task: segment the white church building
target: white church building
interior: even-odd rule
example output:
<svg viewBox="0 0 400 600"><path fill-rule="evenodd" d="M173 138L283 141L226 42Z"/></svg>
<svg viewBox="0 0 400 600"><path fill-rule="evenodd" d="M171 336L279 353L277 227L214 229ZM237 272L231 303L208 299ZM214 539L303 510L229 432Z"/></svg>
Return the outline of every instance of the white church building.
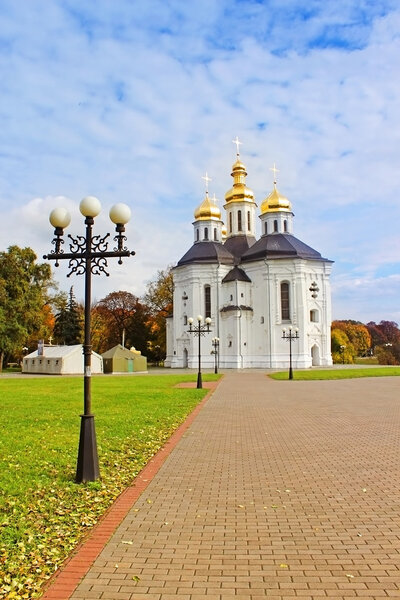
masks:
<svg viewBox="0 0 400 600"><path fill-rule="evenodd" d="M257 206L252 190L246 186L246 169L238 154L232 170L233 186L225 195L225 226L216 201L210 198L207 189L205 199L194 212L194 243L173 269L174 291L173 316L167 319L167 352L165 366L173 368L198 368L199 338L189 332L189 319L193 318L196 327L198 315L211 319L210 332L201 337L201 365L205 368L213 368L212 338L219 338L218 361L220 368L286 368L289 364L289 341L283 338L283 330L294 332L298 329L298 338L291 342L293 368L306 368L316 365L331 365L331 302L330 277L332 262L294 236L292 207L290 201L278 191L275 177L273 190L260 205L261 235L257 240L256 231Z"/></svg>

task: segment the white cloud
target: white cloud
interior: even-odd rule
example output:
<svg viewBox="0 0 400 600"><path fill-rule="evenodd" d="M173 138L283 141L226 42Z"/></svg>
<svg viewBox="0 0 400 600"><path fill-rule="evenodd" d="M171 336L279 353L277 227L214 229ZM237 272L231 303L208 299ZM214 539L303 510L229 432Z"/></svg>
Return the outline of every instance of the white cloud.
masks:
<svg viewBox="0 0 400 600"><path fill-rule="evenodd" d="M399 76L400 10L393 1L351 3L312 1L306 4L293 0L266 3L215 1L185 4L179 1L118 2L98 1L95 7L72 0L20 4L4 1L0 16L3 41L0 51L3 91L0 107L1 156L0 161L0 245L31 245L39 255L48 251L52 233L46 217L61 195L75 211L79 231L78 201L86 194L98 195L105 207L121 200L131 205L133 216L128 232L128 243L138 254L121 267L112 266L111 277L96 280L96 297L122 286L139 295L157 270L177 261L192 243L192 212L205 195L201 177L207 169L213 180L209 188L221 201L231 185L230 169L234 159L233 137L240 135L242 156L248 170L248 182L260 204L272 187L270 167L275 161L279 169L278 188L291 199L296 216L295 231L298 237L337 262L333 269L334 313L347 318L392 319L398 311L396 298L399 248L398 224L400 213L397 197L400 181L397 159L400 137ZM63 287L70 285L61 267L57 274ZM107 232L106 215L97 222Z"/></svg>

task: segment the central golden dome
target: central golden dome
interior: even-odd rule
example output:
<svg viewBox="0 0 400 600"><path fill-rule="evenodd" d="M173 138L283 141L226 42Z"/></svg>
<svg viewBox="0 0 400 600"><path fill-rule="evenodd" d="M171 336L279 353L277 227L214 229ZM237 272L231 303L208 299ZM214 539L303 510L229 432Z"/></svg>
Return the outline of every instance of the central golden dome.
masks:
<svg viewBox="0 0 400 600"><path fill-rule="evenodd" d="M261 207L261 214L273 212L292 212L292 209L290 201L278 191L274 184L274 188L270 195L262 202Z"/></svg>
<svg viewBox="0 0 400 600"><path fill-rule="evenodd" d="M254 202L254 194L252 190L246 186L245 181L247 174L245 165L238 158L234 164L232 170L231 174L234 180L233 186L225 195L225 202L236 201L241 201L245 200L247 201Z"/></svg>
<svg viewBox="0 0 400 600"><path fill-rule="evenodd" d="M195 209L194 216L195 220L216 220L221 221L221 212L214 200L210 199L206 191L206 196L202 203Z"/></svg>

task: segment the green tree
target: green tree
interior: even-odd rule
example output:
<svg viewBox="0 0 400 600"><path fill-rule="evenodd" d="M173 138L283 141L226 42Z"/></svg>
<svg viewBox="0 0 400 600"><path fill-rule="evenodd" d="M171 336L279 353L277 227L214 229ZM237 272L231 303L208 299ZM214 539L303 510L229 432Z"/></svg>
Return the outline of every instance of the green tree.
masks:
<svg viewBox="0 0 400 600"><path fill-rule="evenodd" d="M82 309L76 301L73 291L73 287L71 286L68 296L65 293L59 312L56 314L54 328L55 343L69 345L80 344L82 340L82 330L83 324L82 313Z"/></svg>
<svg viewBox="0 0 400 600"><path fill-rule="evenodd" d="M7 251L0 252L0 370L5 359L15 353L19 356L29 337L39 336L46 318L46 313L43 309L48 303L50 289L55 287L49 264L41 264L36 262L37 258L32 248L21 248L15 245L9 247Z"/></svg>

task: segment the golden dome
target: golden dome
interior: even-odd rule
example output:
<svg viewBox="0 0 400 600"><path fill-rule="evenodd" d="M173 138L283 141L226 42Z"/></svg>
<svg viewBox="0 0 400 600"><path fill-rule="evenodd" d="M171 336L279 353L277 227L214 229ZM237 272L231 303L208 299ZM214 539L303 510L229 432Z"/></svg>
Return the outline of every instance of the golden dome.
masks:
<svg viewBox="0 0 400 600"><path fill-rule="evenodd" d="M195 220L221 220L221 212L214 200L209 198L207 191L206 196L202 203L195 209L194 216Z"/></svg>
<svg viewBox="0 0 400 600"><path fill-rule="evenodd" d="M261 214L272 212L292 212L291 202L284 196L280 194L275 185L274 184L274 188L270 195L262 202L261 207Z"/></svg>
<svg viewBox="0 0 400 600"><path fill-rule="evenodd" d="M254 203L254 194L252 190L246 186L245 181L247 174L245 165L238 158L233 166L231 175L234 180L233 186L225 195L225 202L234 201L241 201L246 200Z"/></svg>

